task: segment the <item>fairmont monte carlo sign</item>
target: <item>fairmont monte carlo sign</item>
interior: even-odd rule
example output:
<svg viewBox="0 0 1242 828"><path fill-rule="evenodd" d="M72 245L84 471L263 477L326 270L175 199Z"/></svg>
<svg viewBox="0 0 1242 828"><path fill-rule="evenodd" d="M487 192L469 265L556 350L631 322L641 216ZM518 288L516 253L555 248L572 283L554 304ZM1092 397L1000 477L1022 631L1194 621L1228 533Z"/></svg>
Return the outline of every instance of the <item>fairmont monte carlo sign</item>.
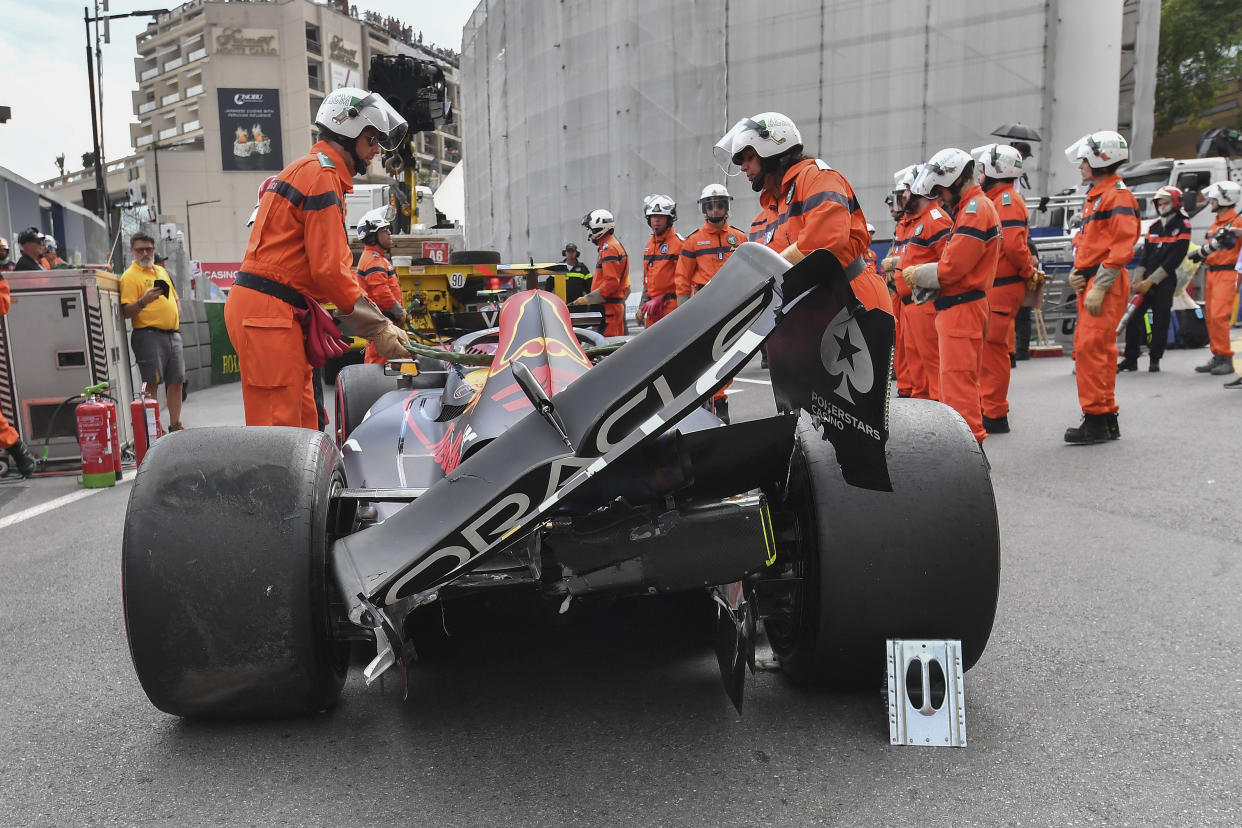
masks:
<svg viewBox="0 0 1242 828"><path fill-rule="evenodd" d="M278 45L278 31L274 29L262 29L235 27L216 27L214 37L214 53L219 54L254 56L275 56L279 54Z"/></svg>

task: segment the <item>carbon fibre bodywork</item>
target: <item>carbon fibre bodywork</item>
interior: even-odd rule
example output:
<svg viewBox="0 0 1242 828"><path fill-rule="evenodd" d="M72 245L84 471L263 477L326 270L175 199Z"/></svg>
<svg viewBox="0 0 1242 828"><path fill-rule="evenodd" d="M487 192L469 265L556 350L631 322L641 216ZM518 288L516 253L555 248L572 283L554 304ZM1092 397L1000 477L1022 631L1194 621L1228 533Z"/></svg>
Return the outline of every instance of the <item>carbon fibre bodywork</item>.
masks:
<svg viewBox="0 0 1242 828"><path fill-rule="evenodd" d="M842 473L854 484L887 489L885 458L887 378L892 339L892 316L861 308L838 261L824 250L793 267L761 245L743 245L720 273L695 299L591 369L572 333L563 304L536 290L511 297L502 312L501 338L487 375L449 381L438 401L428 393L387 396L344 446L349 486L382 487L362 458L373 452L392 454L393 421L400 425L399 463L404 485L429 484L415 500L390 511L382 522L336 540L330 557L353 622L373 627L378 612L393 624L502 552L536 545L567 513L580 518L617 508L614 493L642 478L647 497L702 502L695 487L708 478L686 468L689 444L705 463L715 447L736 446L728 428L711 428L694 438L695 412L771 337L776 397L781 410L806 409L820 420L842 459ZM760 493L784 472L793 442L793 419L779 416L752 426L747 441L775 463L716 463L711 488L728 490L723 497ZM538 414L513 377L512 362L522 361L549 395L554 411ZM472 389L469 403L442 429L432 426L460 392L462 381ZM728 582L764 565L764 556L740 555ZM413 449L422 453L421 471L414 472L400 454ZM516 554L534 571L529 553Z"/></svg>

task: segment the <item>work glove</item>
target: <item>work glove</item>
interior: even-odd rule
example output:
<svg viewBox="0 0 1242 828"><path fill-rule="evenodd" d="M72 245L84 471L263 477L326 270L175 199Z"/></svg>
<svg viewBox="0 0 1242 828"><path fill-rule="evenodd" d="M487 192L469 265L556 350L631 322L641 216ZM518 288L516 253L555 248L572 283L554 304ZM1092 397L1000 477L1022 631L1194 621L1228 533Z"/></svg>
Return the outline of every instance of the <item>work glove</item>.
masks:
<svg viewBox="0 0 1242 828"><path fill-rule="evenodd" d="M690 300L690 295L678 295L677 298L678 306L680 307Z"/></svg>
<svg viewBox="0 0 1242 828"><path fill-rule="evenodd" d="M905 268L902 273L903 277L912 288L916 286L926 288L938 289L940 285L938 275L938 263L933 262L918 265L912 268Z"/></svg>
<svg viewBox="0 0 1242 828"><path fill-rule="evenodd" d="M662 294L648 300L640 306L640 315L644 317L661 317L666 303L665 295Z"/></svg>
<svg viewBox="0 0 1242 828"><path fill-rule="evenodd" d="M1207 257L1203 247L1200 247L1188 254L1186 258L1190 261L1196 263L1200 263Z"/></svg>
<svg viewBox="0 0 1242 828"><path fill-rule="evenodd" d="M1069 285L1077 292L1081 292L1086 287L1087 277L1080 271L1074 268L1069 275L1068 280Z"/></svg>
<svg viewBox="0 0 1242 828"><path fill-rule="evenodd" d="M1028 291L1034 291L1038 289L1040 285L1047 281L1047 275L1043 270L1036 269L1031 276L1026 281L1026 287Z"/></svg>
<svg viewBox="0 0 1242 828"><path fill-rule="evenodd" d="M1169 275L1169 271L1162 267L1152 272L1151 276L1146 279L1154 285L1160 285Z"/></svg>
<svg viewBox="0 0 1242 828"><path fill-rule="evenodd" d="M1093 284L1086 294L1084 300L1084 307L1092 316L1098 316L1101 314L1105 297L1107 293L1108 289L1097 284Z"/></svg>
<svg viewBox="0 0 1242 828"><path fill-rule="evenodd" d="M1150 290L1154 283L1152 279L1149 278L1145 278L1133 284L1133 293L1137 295L1145 295Z"/></svg>
<svg viewBox="0 0 1242 828"><path fill-rule="evenodd" d="M890 256L883 259L881 263L881 266L884 273L891 276L895 272L897 263L899 257L895 256Z"/></svg>
<svg viewBox="0 0 1242 828"><path fill-rule="evenodd" d="M1120 275L1120 268L1105 267L1101 266L1097 271L1095 275L1093 284L1107 290L1117 280Z"/></svg>
<svg viewBox="0 0 1242 828"><path fill-rule="evenodd" d="M367 298L361 297L356 301L352 313L340 315L340 323L352 334L366 339L374 345L378 353L387 359L400 359L409 357L408 347L410 342L406 333L397 327Z"/></svg>
<svg viewBox="0 0 1242 828"><path fill-rule="evenodd" d="M1131 277L1132 283L1143 280L1148 268L1144 266L1135 267L1131 272Z"/></svg>

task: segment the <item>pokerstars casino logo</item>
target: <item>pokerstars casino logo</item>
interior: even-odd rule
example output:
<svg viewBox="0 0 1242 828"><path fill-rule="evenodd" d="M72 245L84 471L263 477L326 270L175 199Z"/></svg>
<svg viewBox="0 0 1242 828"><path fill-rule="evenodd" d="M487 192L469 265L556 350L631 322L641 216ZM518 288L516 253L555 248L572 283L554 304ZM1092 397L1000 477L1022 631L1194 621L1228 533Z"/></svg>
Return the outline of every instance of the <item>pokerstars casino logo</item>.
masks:
<svg viewBox="0 0 1242 828"><path fill-rule="evenodd" d="M841 383L833 392L850 403L856 403L850 389L857 393L865 394L870 391L874 383L874 374L870 352L860 327L849 310L843 308L836 316L823 335L820 346L820 354L823 365L831 376L841 376Z"/></svg>

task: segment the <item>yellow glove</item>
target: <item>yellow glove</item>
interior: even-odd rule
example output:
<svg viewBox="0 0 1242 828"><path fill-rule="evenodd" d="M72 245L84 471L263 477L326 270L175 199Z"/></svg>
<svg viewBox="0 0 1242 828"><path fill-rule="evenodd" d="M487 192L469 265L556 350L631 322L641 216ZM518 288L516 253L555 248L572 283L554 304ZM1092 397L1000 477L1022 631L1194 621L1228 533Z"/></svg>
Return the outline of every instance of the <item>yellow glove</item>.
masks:
<svg viewBox="0 0 1242 828"><path fill-rule="evenodd" d="M1068 280L1069 285L1076 291L1080 292L1085 289L1087 278L1081 271L1075 269L1071 271Z"/></svg>
<svg viewBox="0 0 1242 828"><path fill-rule="evenodd" d="M1108 289L1094 285L1088 290L1084 299L1084 307L1091 315L1096 316L1101 315L1104 299Z"/></svg>
<svg viewBox="0 0 1242 828"><path fill-rule="evenodd" d="M1047 280L1047 276L1045 272L1037 269L1026 282L1027 291L1033 291L1038 289L1040 285L1044 284Z"/></svg>

